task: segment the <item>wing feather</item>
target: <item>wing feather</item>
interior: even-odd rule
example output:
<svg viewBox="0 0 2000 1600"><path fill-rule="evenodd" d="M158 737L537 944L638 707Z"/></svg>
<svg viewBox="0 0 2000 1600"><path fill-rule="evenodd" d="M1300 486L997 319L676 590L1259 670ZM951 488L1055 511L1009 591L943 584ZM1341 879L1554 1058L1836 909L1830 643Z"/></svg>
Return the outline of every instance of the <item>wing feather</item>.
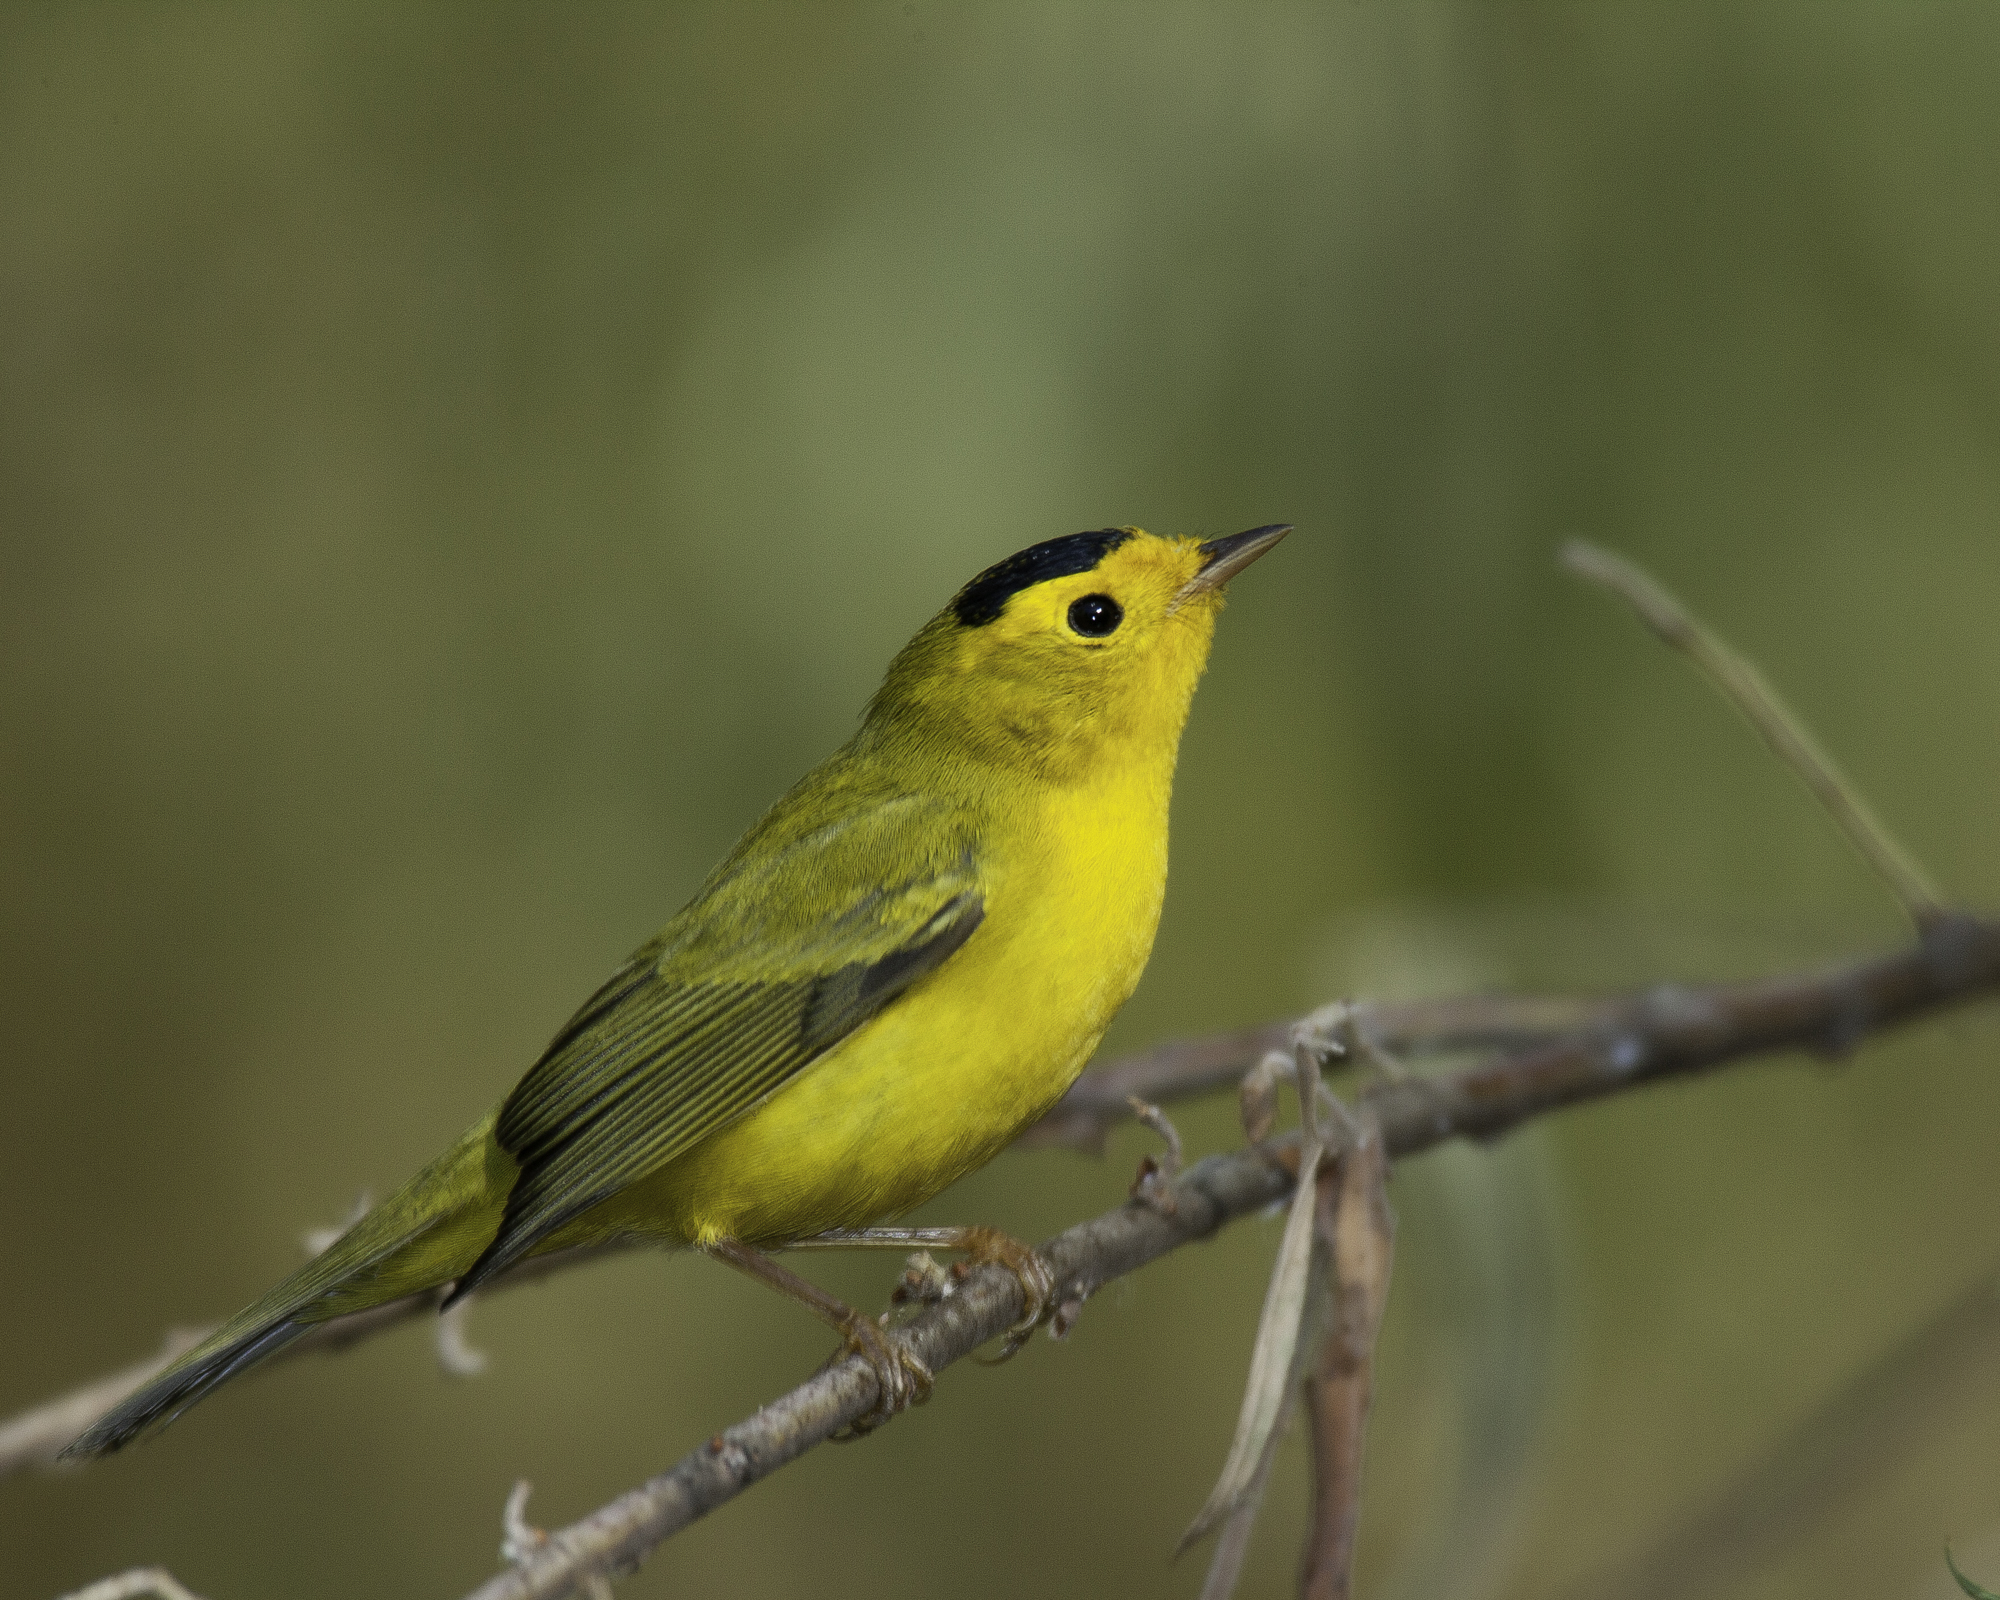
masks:
<svg viewBox="0 0 2000 1600"><path fill-rule="evenodd" d="M494 1135L521 1167L495 1239L452 1292L454 1300L522 1255L554 1229L662 1166L739 1117L956 953L980 925L985 910L974 832L960 816L920 796L845 795L836 815L794 826L782 801L678 917L584 1003L501 1107ZM916 863L885 882L882 862Z"/></svg>

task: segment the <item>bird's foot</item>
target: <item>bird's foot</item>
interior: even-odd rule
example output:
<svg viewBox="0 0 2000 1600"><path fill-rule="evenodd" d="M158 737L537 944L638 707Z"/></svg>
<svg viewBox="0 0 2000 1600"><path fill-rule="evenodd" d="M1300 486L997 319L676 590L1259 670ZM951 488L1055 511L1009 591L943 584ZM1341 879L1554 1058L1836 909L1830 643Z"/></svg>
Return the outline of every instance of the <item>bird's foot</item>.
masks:
<svg viewBox="0 0 2000 1600"><path fill-rule="evenodd" d="M965 1252L965 1259L953 1268L959 1278L976 1266L991 1263L1002 1265L1014 1276L1021 1289L1023 1304L1022 1314L1008 1330L1000 1354L983 1362L993 1366L1013 1358L1051 1312L1055 1285L1049 1269L1032 1247L994 1227L975 1226L964 1229L956 1247Z"/></svg>
<svg viewBox="0 0 2000 1600"><path fill-rule="evenodd" d="M850 1310L843 1326L843 1349L831 1360L838 1361L843 1355L858 1355L867 1363L877 1382L877 1405L831 1438L846 1443L865 1436L908 1407L928 1402L934 1387L934 1376L928 1366L897 1336L861 1312Z"/></svg>
<svg viewBox="0 0 2000 1600"><path fill-rule="evenodd" d="M963 1258L941 1273L927 1252L909 1257L907 1270L892 1297L892 1306L916 1302L930 1305L949 1297L975 1266L994 1262L1007 1268L1020 1285L1023 1303L1022 1315L1008 1331L998 1362L1013 1356L1050 1313L1055 1292L1052 1274L1033 1248L998 1229L987 1226L920 1227L884 1226L833 1230L793 1241L789 1249L903 1248L912 1244L962 1253Z"/></svg>
<svg viewBox="0 0 2000 1600"><path fill-rule="evenodd" d="M877 1382L876 1406L834 1438L850 1439L863 1436L912 1404L920 1404L929 1398L934 1382L930 1369L893 1333L824 1290L793 1273L760 1250L731 1239L716 1239L703 1245L708 1254L795 1299L842 1335L843 1347L825 1366L830 1367L849 1354L862 1356Z"/></svg>

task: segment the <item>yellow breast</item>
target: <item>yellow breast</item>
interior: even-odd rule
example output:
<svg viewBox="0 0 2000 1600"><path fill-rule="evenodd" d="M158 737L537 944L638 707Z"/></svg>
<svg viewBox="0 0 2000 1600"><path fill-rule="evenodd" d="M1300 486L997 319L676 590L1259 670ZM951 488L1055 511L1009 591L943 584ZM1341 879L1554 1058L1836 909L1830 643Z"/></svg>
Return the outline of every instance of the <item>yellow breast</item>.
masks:
<svg viewBox="0 0 2000 1600"><path fill-rule="evenodd" d="M724 1237L772 1244L834 1228L862 1226L906 1212L995 1155L1048 1109L1073 1082L1142 973L1157 927L1166 876L1169 766L1113 763L1091 784L1011 797L981 850L987 913L978 931L947 964L740 1120L605 1205L591 1219L605 1232L625 1228L697 1244Z"/></svg>

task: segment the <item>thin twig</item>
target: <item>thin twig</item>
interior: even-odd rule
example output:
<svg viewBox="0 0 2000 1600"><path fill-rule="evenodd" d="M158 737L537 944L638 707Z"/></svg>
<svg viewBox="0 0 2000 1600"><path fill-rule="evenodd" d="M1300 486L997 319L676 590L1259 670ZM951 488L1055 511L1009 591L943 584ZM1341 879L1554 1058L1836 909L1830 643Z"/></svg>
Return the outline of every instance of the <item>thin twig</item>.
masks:
<svg viewBox="0 0 2000 1600"><path fill-rule="evenodd" d="M488 1369L490 1359L486 1352L472 1345L466 1331L470 1309L476 1296L455 1303L440 1314L435 1325L434 1344L440 1369L452 1377L468 1378L480 1376Z"/></svg>
<svg viewBox="0 0 2000 1600"><path fill-rule="evenodd" d="M134 1569L96 1581L59 1598L59 1600L138 1600L142 1596L155 1596L162 1600L201 1600L198 1596L181 1584L163 1566Z"/></svg>
<svg viewBox="0 0 2000 1600"><path fill-rule="evenodd" d="M1239 1114L1246 1140L1253 1145L1268 1138L1275 1124L1278 1108L1277 1090L1279 1085L1290 1078L1294 1071L1292 1060L1283 1050L1273 1049L1264 1054L1242 1077L1238 1092Z"/></svg>
<svg viewBox="0 0 2000 1600"><path fill-rule="evenodd" d="M1180 1100L1237 1086L1251 1067L1273 1050L1290 1050L1296 1022L1288 1020L1192 1040L1178 1040L1094 1069L1077 1079L1054 1109L1017 1141L1021 1149L1057 1143L1100 1155L1111 1128L1130 1119L1132 1095L1144 1100ZM1362 1040L1409 1060L1469 1050L1510 1050L1573 1032L1587 1017L1593 1000L1555 994L1462 994L1403 1004L1356 1002L1347 1007L1351 1025Z"/></svg>
<svg viewBox="0 0 2000 1600"><path fill-rule="evenodd" d="M1451 1137L1491 1138L1548 1110L1779 1050L1806 1050L1834 1060L1846 1056L1866 1037L1918 1014L2000 988L2000 924L1954 913L1909 951L1826 970L1715 986L1664 985L1601 1001L1585 1028L1520 1051L1502 1052L1461 1071L1377 1083L1362 1098L1379 1115L1390 1157L1406 1156Z"/></svg>
<svg viewBox="0 0 2000 1600"><path fill-rule="evenodd" d="M1313 1463L1313 1513L1300 1576L1301 1600L1348 1600L1358 1522L1364 1443L1372 1396L1373 1354L1386 1303L1393 1258L1395 1220L1386 1195L1387 1166L1380 1131L1364 1119L1358 1139L1342 1154L1337 1185L1321 1182L1314 1218L1321 1249L1330 1259L1333 1304L1326 1334L1305 1384Z"/></svg>
<svg viewBox="0 0 2000 1600"><path fill-rule="evenodd" d="M1920 930L1945 917L1945 906L1926 874L1874 814L1860 794L1756 668L1698 620L1656 580L1626 559L1578 539L1565 545L1560 559L1572 572L1624 596L1658 638L1688 657L1750 722L1770 749L1798 775L1857 851L1897 897Z"/></svg>
<svg viewBox="0 0 2000 1600"><path fill-rule="evenodd" d="M1130 1100L1177 1101L1244 1085L1245 1074L1274 1051L1279 1055L1276 1073L1262 1089L1271 1090L1291 1073L1285 1054L1299 1023L1290 1019L1194 1040L1172 1042L1086 1072L1046 1117L1016 1142L1021 1149L1055 1144L1099 1154L1112 1127L1131 1119ZM1405 1060L1473 1051L1519 1049L1569 1034L1588 1024L1600 1002L1588 996L1473 995L1431 998L1403 1003L1355 1002L1347 1007L1349 1026L1367 1047L1381 1048Z"/></svg>
<svg viewBox="0 0 2000 1600"><path fill-rule="evenodd" d="M1171 1207L1172 1201L1171 1187L1182 1170L1183 1144L1177 1128L1160 1107L1130 1095L1128 1103L1137 1119L1161 1137L1165 1148L1159 1157L1148 1154L1143 1157L1129 1192L1130 1197L1151 1205Z"/></svg>
<svg viewBox="0 0 2000 1600"><path fill-rule="evenodd" d="M517 1480L504 1503L502 1515L503 1538L498 1550L502 1560L518 1565L526 1561L549 1542L547 1531L527 1521L526 1504L532 1493L531 1481ZM585 1571L578 1575L575 1586L582 1591L586 1600L612 1600L611 1580L601 1571Z"/></svg>
<svg viewBox="0 0 2000 1600"><path fill-rule="evenodd" d="M1511 1124L1512 1092L1505 1084L1526 1087L1509 1064L1532 1065L1539 1075L1550 1053L1566 1057L1588 1044L1605 1050L1599 1072L1548 1071L1549 1092L1586 1096L1615 1088L1621 1074L1634 1070L1649 1078L1789 1045L1838 1058L1872 1032L1920 1012L2000 985L2000 923L1951 912L1927 932L1924 945L1849 966L1736 984L1688 986L1669 984L1608 996L1460 996L1355 1004L1351 1025L1363 1039L1401 1059L1486 1050L1486 1061L1457 1073L1410 1077L1412 1100L1462 1102L1464 1086L1496 1121L1493 1133ZM1131 1118L1124 1085L1143 1081L1152 1100L1170 1103L1238 1085L1268 1049L1282 1050L1296 1023L1274 1022L1256 1029L1165 1045L1085 1073L1053 1111L1021 1142L1097 1150L1112 1127ZM1701 1037L1707 1034L1721 1054L1701 1057ZM1369 1094L1401 1095L1386 1082L1371 1086ZM1278 1041L1251 1055L1247 1041Z"/></svg>

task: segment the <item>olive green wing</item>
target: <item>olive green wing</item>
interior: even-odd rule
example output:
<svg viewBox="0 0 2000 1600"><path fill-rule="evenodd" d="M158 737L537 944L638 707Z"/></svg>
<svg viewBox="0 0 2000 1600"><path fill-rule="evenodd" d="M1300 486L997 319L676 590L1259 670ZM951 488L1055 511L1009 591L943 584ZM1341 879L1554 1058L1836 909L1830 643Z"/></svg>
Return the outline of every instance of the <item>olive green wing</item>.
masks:
<svg viewBox="0 0 2000 1600"><path fill-rule="evenodd" d="M495 1239L452 1292L454 1300L515 1260L554 1229L664 1165L737 1118L951 957L979 927L985 908L972 829L951 809L917 796L850 797L829 817L822 802L808 826L779 812L753 833L689 906L578 1011L502 1105L494 1136L521 1166Z"/></svg>

